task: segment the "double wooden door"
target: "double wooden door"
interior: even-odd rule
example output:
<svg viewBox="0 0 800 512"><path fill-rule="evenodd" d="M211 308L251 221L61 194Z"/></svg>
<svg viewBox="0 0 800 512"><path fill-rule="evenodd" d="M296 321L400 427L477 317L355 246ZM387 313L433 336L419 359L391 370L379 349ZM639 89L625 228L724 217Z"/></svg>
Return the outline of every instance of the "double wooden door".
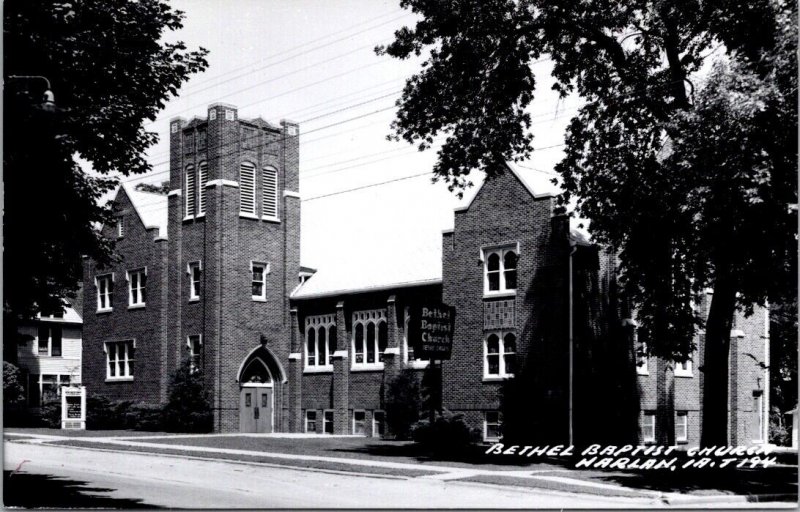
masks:
<svg viewBox="0 0 800 512"><path fill-rule="evenodd" d="M241 389L240 404L240 431L244 433L271 433L273 413L272 408L272 397L273 389L270 387L254 387L246 386Z"/></svg>

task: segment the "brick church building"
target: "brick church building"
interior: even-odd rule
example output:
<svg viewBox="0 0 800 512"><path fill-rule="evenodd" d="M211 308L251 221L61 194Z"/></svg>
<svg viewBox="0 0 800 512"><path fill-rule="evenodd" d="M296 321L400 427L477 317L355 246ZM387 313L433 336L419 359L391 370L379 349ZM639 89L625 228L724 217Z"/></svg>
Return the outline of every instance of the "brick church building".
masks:
<svg viewBox="0 0 800 512"><path fill-rule="evenodd" d="M465 205L454 211L454 223L435 247L420 247L403 264L380 266L327 267L311 270L300 265L300 209L298 125L239 119L235 106L214 103L204 119L170 121L170 193L162 195L121 186L114 201L116 224L103 227L104 236L114 239L121 260L103 269L85 260L83 378L89 394L150 403L164 403L170 376L185 358L202 374L213 403L215 432L308 432L380 436L386 433L386 385L405 368L422 376L431 362L419 358L407 339L409 311L417 305L442 302L456 309L451 359L441 362L442 407L460 414L490 442L502 435L501 390L512 381L525 388L514 416L539 439L558 442L624 439L645 442L698 444L701 426L702 386L702 332L698 336L698 353L686 363L637 358L636 326L615 291L613 258L558 211L554 187L512 163L501 177L483 183ZM757 307L754 316L737 318L731 341L729 433L731 445L766 441L768 401L768 312ZM707 315L708 296L696 306Z"/></svg>

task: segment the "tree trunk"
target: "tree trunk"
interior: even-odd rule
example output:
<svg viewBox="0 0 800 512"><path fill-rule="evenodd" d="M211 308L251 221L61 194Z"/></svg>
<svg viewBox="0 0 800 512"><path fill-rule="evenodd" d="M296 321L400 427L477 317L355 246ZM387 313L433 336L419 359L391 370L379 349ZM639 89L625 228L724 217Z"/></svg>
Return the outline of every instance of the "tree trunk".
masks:
<svg viewBox="0 0 800 512"><path fill-rule="evenodd" d="M730 266L721 267L717 266L713 294L708 318L706 324L706 332L704 348L703 377L702 423L701 446L728 445L728 411L729 403L728 394L729 384L728 380L729 364L730 334L733 316L735 311L736 291Z"/></svg>

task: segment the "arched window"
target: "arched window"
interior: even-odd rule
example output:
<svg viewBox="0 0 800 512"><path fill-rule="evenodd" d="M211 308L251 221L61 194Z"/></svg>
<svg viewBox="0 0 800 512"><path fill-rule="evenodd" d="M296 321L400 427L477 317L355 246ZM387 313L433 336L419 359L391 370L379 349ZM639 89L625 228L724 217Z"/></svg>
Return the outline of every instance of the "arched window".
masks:
<svg viewBox="0 0 800 512"><path fill-rule="evenodd" d="M188 165L185 170L185 217L193 217L196 213L196 182L195 169L193 165Z"/></svg>
<svg viewBox="0 0 800 512"><path fill-rule="evenodd" d="M307 351L306 355L307 359L307 366L317 366L316 348L317 346L315 342L316 334L316 329L310 328L307 332Z"/></svg>
<svg viewBox="0 0 800 512"><path fill-rule="evenodd" d="M198 215L204 215L206 208L206 187L208 179L207 164L204 160L198 166Z"/></svg>
<svg viewBox="0 0 800 512"><path fill-rule="evenodd" d="M354 362L357 364L361 364L365 363L364 331L364 326L360 323L355 326L355 337Z"/></svg>
<svg viewBox="0 0 800 512"><path fill-rule="evenodd" d="M498 291L500 288L500 257L498 253L492 253L487 257L486 275L488 283L488 291Z"/></svg>
<svg viewBox="0 0 800 512"><path fill-rule="evenodd" d="M255 216L255 166L249 162L243 162L240 167L240 178L239 182L240 194L240 215L251 216Z"/></svg>
<svg viewBox="0 0 800 512"><path fill-rule="evenodd" d="M306 370L317 371L328 371L332 370L332 354L335 349L335 315L319 315L306 317L305 326L306 324L306 347L305 351L306 361Z"/></svg>
<svg viewBox="0 0 800 512"><path fill-rule="evenodd" d="M353 339L353 349L354 356L352 364L352 369L383 369L383 353L388 345L388 331L385 310L356 311L353 315L354 334Z"/></svg>
<svg viewBox="0 0 800 512"><path fill-rule="evenodd" d="M278 219L278 185L277 170L270 168L264 168L262 171L262 184L263 188L262 195L262 216L267 218L274 219Z"/></svg>
<svg viewBox="0 0 800 512"><path fill-rule="evenodd" d="M489 333L485 339L484 352L484 378L497 378L512 377L516 371L516 337L515 332L499 331Z"/></svg>
<svg viewBox="0 0 800 512"><path fill-rule="evenodd" d="M490 249L483 249L483 257L485 258L484 271L484 295L506 294L508 292L514 292L518 286L518 255L516 244L512 247L502 247Z"/></svg>

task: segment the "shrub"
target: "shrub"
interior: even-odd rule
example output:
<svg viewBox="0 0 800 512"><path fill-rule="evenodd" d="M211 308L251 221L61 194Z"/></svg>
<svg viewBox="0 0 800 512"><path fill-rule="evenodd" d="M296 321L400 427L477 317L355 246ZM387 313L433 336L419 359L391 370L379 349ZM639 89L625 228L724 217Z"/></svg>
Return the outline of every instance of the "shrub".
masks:
<svg viewBox="0 0 800 512"><path fill-rule="evenodd" d="M385 402L386 422L390 433L397 439L409 439L411 432L411 428L419 419L421 405L420 388L416 373L410 369L404 369L387 384L386 398Z"/></svg>
<svg viewBox="0 0 800 512"><path fill-rule="evenodd" d="M164 430L164 412L162 406L153 404L148 404L140 403L138 404L131 404L128 408L125 415L125 424L126 428L135 430L155 432Z"/></svg>
<svg viewBox="0 0 800 512"><path fill-rule="evenodd" d="M49 401L43 404L39 411L40 424L45 427L52 428L61 428L61 404L60 400L52 400L54 401Z"/></svg>
<svg viewBox="0 0 800 512"><path fill-rule="evenodd" d="M87 430L104 430L123 429L127 428L126 414L131 404L129 401L113 401L106 397L101 395L87 396L86 411Z"/></svg>
<svg viewBox="0 0 800 512"><path fill-rule="evenodd" d="M205 389L203 378L201 373L193 370L188 359L182 363L173 376L168 391L168 401L164 408L164 426L167 431L172 432L206 433L211 431L213 427L213 415L209 396Z"/></svg>
<svg viewBox="0 0 800 512"><path fill-rule="evenodd" d="M18 367L8 362L3 361L3 402L5 406L15 406L23 404L25 397L24 389L22 383L22 373Z"/></svg>
<svg viewBox="0 0 800 512"><path fill-rule="evenodd" d="M454 453L461 452L480 440L480 433L479 429L470 428L463 419L463 414L454 414L444 409L441 415L437 416L432 423L427 420L417 422L412 429L413 440L422 446L433 451L441 453Z"/></svg>

